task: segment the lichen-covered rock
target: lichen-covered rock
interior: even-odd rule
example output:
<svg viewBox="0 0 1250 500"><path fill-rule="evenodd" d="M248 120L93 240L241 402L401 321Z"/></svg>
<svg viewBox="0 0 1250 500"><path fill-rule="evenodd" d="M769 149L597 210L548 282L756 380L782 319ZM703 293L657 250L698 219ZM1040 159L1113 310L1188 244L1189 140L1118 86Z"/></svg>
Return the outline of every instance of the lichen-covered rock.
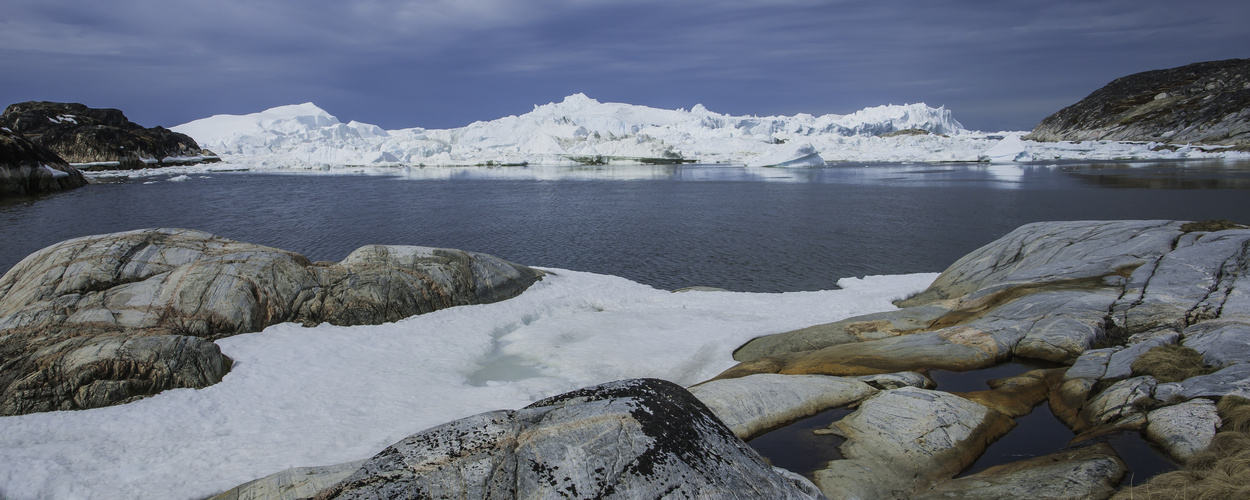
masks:
<svg viewBox="0 0 1250 500"><path fill-rule="evenodd" d="M815 472L815 482L829 498L909 498L956 474L974 461L988 445L1014 427L1015 422L1008 417L973 401L943 392L912 388L902 388L883 392L862 402L857 411L833 424L830 428L847 439L840 448L845 459L830 462L828 467Z"/></svg>
<svg viewBox="0 0 1250 500"><path fill-rule="evenodd" d="M1186 462L1196 454L1208 447L1222 423L1213 401L1206 399L1195 399L1179 404L1156 409L1148 413L1146 432L1148 438L1164 447L1171 456L1182 463Z"/></svg>
<svg viewBox="0 0 1250 500"><path fill-rule="evenodd" d="M1196 63L1174 68L1142 72L1116 79L1078 102L1044 119L1026 139L1041 141L1074 141L1097 140L1154 141L1175 143L1250 144L1250 58Z"/></svg>
<svg viewBox="0 0 1250 500"><path fill-rule="evenodd" d="M341 263L311 263L303 255L189 230L153 229L73 239L45 248L24 259L0 279L0 352L4 368L0 375L0 415L98 407L176 387L204 387L220 380L230 363L210 341L222 337L259 330L281 322L346 325L377 324L452 306L496 302L519 294L540 278L541 272L486 255L453 250L418 247L379 246L360 248ZM176 338L193 349L164 350L162 356L114 359L114 353L134 352L134 348L84 350L83 346L111 346L124 340L129 347L142 338ZM163 365L207 368L192 376L161 369Z"/></svg>
<svg viewBox="0 0 1250 500"><path fill-rule="evenodd" d="M0 125L0 197L32 196L45 193L64 191L86 185L87 181L81 172L69 165L53 152L32 142L22 135Z"/></svg>
<svg viewBox="0 0 1250 500"><path fill-rule="evenodd" d="M855 403L877 392L870 384L855 379L814 375L796 375L759 374L746 377L712 381L692 387L690 391L706 405L741 439L748 440L775 428L830 409Z"/></svg>
<svg viewBox="0 0 1250 500"><path fill-rule="evenodd" d="M118 109L98 109L75 103L33 102L10 104L0 116L0 125L27 136L33 142L53 151L66 161L74 163L103 162L119 162L119 168L141 168L147 164L142 159L160 160L167 157L189 157L212 156L211 152L201 149L195 141L188 136L159 127L146 128L130 121Z"/></svg>
<svg viewBox="0 0 1250 500"><path fill-rule="evenodd" d="M1012 498L1036 500L1097 499L1107 498L1116 492L1115 487L1128 470L1109 444L1101 443L1094 445L992 467L975 474L947 481L922 494L915 496L916 500L958 499L965 500L992 500Z"/></svg>
<svg viewBox="0 0 1250 500"><path fill-rule="evenodd" d="M403 439L365 462L354 474L316 496L321 499L374 498L455 498L478 499L543 498L654 498L799 499L824 498L808 480L772 467L730 431L707 408L680 386L652 378L605 384L546 399L519 410L506 410L484 413L438 426Z"/></svg>

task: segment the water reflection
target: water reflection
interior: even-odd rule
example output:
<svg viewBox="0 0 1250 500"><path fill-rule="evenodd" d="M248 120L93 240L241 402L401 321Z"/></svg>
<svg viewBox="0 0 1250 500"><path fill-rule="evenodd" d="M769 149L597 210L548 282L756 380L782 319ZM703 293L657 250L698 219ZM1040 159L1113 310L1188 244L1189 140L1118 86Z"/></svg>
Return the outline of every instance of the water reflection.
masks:
<svg viewBox="0 0 1250 500"><path fill-rule="evenodd" d="M358 169L362 174L391 175L410 180L519 180L542 181L642 181L655 180L703 182L743 182L906 185L923 184L927 186L977 184L1000 189L1015 189L1052 185L1066 177L1102 187L1160 189L1250 189L1250 161L1213 160L1185 161L1166 160L1146 162L1021 163L1017 164L955 163L934 164L930 163L832 163L822 168L793 168L749 167L738 165L637 165L462 167L416 166L376 169ZM336 170L321 173L343 173Z"/></svg>
<svg viewBox="0 0 1250 500"><path fill-rule="evenodd" d="M1250 189L1250 161L1161 161L1157 162L1102 163L1079 165L1064 165L1058 168L1083 182L1106 188L1158 189Z"/></svg>

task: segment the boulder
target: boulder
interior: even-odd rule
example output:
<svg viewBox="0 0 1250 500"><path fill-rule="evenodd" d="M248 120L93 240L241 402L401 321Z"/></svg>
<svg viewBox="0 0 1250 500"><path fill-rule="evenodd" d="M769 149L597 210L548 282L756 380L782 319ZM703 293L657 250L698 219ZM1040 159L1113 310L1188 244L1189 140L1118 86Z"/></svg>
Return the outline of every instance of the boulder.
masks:
<svg viewBox="0 0 1250 500"><path fill-rule="evenodd" d="M943 482L928 491L913 497L917 500L957 499L976 500L980 499L991 500L1008 498L1047 499L1106 499L1116 492L1115 488L1128 469L1108 443L1101 443L1096 445L1084 447L988 468L979 473Z"/></svg>
<svg viewBox="0 0 1250 500"><path fill-rule="evenodd" d="M317 493L316 498L736 498L807 499L822 498L820 492L804 478L770 466L717 419L707 407L680 386L653 378L609 383L542 400L523 409L488 412L438 426L407 437L364 462L352 475Z"/></svg>
<svg viewBox="0 0 1250 500"><path fill-rule="evenodd" d="M159 127L145 128L128 120L120 110L90 108L82 104L31 101L9 105L0 117L0 125L27 136L33 142L51 150L71 163L117 162L119 168L141 168L147 165L143 160L147 159L156 162L168 157L216 157L211 152L201 149L195 141L188 136Z"/></svg>
<svg viewBox="0 0 1250 500"><path fill-rule="evenodd" d="M1150 440L1163 446L1173 458L1182 463L1189 461L1195 455L1208 447L1222 423L1213 401L1206 399L1194 399L1183 403L1152 410L1147 416L1146 435Z"/></svg>
<svg viewBox="0 0 1250 500"><path fill-rule="evenodd" d="M831 430L847 439L840 448L844 459L830 462L828 467L815 472L815 482L828 498L909 498L953 476L974 462L989 444L1014 427L1015 422L1005 415L967 399L947 393L908 387L882 392L862 402L858 410L831 425Z"/></svg>
<svg viewBox="0 0 1250 500"><path fill-rule="evenodd" d="M866 382L848 378L813 375L797 375L759 374L741 378L712 381L689 388L690 392L711 409L713 413L741 439L749 440L773 429L819 413L826 410L855 403L878 392Z"/></svg>
<svg viewBox="0 0 1250 500"><path fill-rule="evenodd" d="M4 127L0 127L0 198L30 196L41 194L68 190L86 185L87 181L81 172L69 165L55 153L32 142L22 135Z"/></svg>
<svg viewBox="0 0 1250 500"><path fill-rule="evenodd" d="M1174 68L1142 72L1116 79L1078 102L1046 118L1025 138L1037 141L1084 141L1091 140L1156 141L1172 143L1250 144L1250 59L1232 59L1197 63Z"/></svg>
<svg viewBox="0 0 1250 500"><path fill-rule="evenodd" d="M0 279L0 348L4 369L0 374L0 415L97 407L123 402L173 387L204 387L220 380L230 363L211 340L259 330L281 322L346 325L379 324L452 306L496 302L519 294L541 277L541 272L486 255L456 250L398 246L371 246L358 249L340 263L311 263L303 255L190 230L151 229L73 239L38 251L17 264ZM153 339L184 348L137 348Z"/></svg>

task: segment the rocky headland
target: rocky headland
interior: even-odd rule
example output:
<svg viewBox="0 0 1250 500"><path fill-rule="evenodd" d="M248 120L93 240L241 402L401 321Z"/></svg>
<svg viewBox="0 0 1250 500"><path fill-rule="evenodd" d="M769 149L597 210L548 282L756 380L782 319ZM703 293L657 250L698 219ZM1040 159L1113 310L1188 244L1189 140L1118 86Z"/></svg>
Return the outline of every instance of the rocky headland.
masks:
<svg viewBox="0 0 1250 500"><path fill-rule="evenodd" d="M32 142L22 135L0 126L0 197L20 197L67 190L87 185L87 181L81 172L69 165L52 151Z"/></svg>
<svg viewBox="0 0 1250 500"><path fill-rule="evenodd" d="M0 126L24 135L32 141L54 152L66 161L80 165L87 169L131 169L178 164L204 163L220 160L210 151L202 149L191 137L160 127L146 128L131 121L119 110L90 108L82 104L33 101L8 105L0 117Z"/></svg>
<svg viewBox="0 0 1250 500"><path fill-rule="evenodd" d="M1181 144L1194 143L1250 147L1250 58L1196 63L1175 68L1143 72L1116 79L1078 102L1044 119L1025 139L1040 141L1079 141L1102 140L1127 141L1152 141Z"/></svg>
<svg viewBox="0 0 1250 500"><path fill-rule="evenodd" d="M1250 228L1225 221L1083 221L1028 224L962 258L941 274L927 290L897 303L900 309L753 339L735 352L739 364L711 380L688 388L657 380L616 381L539 401L522 409L487 412L421 431L362 461L282 471L229 490L217 498L743 498L1093 498L1165 495L1235 497L1247 489L1245 459L1250 449ZM190 231L154 230L71 240L34 254L0 280L0 338L4 363L5 412L16 413L117 403L177 384L212 384L229 365L209 340L281 321L361 323L386 321L425 310L416 298L437 295L442 306L461 302L439 290L457 290L487 302L519 294L541 274L485 256L407 247L365 247L339 263L308 263L297 255ZM770 465L743 441L834 407L854 410L821 432L842 436L841 457L806 477ZM962 471L1043 402L1077 435L1053 454L1012 462L960 477ZM1116 490L1130 470L1105 438L1125 432L1140 433L1185 467L1132 490ZM946 392L926 375L932 370L968 371L993 366L1014 359L1041 360L1053 366L991 381L982 392Z"/></svg>
<svg viewBox="0 0 1250 500"><path fill-rule="evenodd" d="M171 388L208 386L221 380L232 364L212 340L259 330L279 322L346 325L378 324L457 305L489 303L515 296L541 278L542 272L485 255L462 251L408 246L365 246L353 252L341 262L311 262L300 254L227 239L194 230L152 229L73 239L48 247L22 260L0 280L0 415L91 408L124 403Z"/></svg>

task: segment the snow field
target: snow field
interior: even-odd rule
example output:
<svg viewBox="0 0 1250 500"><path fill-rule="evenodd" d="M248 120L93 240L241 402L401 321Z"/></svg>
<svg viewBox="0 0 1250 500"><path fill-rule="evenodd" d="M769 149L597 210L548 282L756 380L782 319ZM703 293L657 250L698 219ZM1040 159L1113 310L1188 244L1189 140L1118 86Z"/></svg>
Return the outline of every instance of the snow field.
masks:
<svg viewBox="0 0 1250 500"><path fill-rule="evenodd" d="M177 389L126 405L83 411L46 413L0 418L0 498L201 498L286 468L339 463L369 457L401 438L437 424L489 410L522 407L531 401L586 386L623 378L658 377L686 385L703 381L733 365L732 350L751 338L892 308L891 301L927 287L936 273L841 279L841 290L772 294L725 292L672 293L611 276L552 269L552 274L518 297L494 304L451 308L385 325L352 327L276 325L261 332L222 339L217 344L237 363L221 383L199 390Z"/></svg>

